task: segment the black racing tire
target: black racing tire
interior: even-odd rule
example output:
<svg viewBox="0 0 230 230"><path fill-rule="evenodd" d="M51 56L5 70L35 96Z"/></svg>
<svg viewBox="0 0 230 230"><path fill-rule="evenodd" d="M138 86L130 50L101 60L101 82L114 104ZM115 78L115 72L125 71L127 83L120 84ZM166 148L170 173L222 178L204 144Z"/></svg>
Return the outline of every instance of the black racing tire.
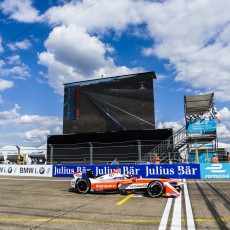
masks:
<svg viewBox="0 0 230 230"><path fill-rule="evenodd" d="M176 186L175 189L180 193L182 189L180 185L178 186Z"/></svg>
<svg viewBox="0 0 230 230"><path fill-rule="evenodd" d="M164 183L162 183L159 181L153 181L151 182L150 182L147 188L147 192L150 197L156 198L160 197L164 194L165 188L163 184Z"/></svg>
<svg viewBox="0 0 230 230"><path fill-rule="evenodd" d="M130 194L130 192L124 189L120 190L120 192L121 195L126 195Z"/></svg>
<svg viewBox="0 0 230 230"><path fill-rule="evenodd" d="M77 180L75 188L76 188L79 193L84 194L89 193L91 188L91 184L89 179L85 179L81 178L82 179Z"/></svg>

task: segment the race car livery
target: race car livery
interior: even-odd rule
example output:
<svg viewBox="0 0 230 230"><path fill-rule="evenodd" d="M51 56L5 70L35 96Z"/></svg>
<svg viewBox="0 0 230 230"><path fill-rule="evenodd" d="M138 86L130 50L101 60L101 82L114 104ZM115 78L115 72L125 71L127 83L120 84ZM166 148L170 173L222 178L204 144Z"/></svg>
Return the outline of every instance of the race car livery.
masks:
<svg viewBox="0 0 230 230"><path fill-rule="evenodd" d="M185 183L180 180L165 178L138 178L132 175L121 174L119 167L111 173L99 176L94 176L93 171L89 170L85 172L74 172L74 179L71 180L71 187L75 189L78 193L85 194L91 192L118 192L124 195L132 193L141 192L145 193L154 198L163 197L180 197L181 185Z"/></svg>

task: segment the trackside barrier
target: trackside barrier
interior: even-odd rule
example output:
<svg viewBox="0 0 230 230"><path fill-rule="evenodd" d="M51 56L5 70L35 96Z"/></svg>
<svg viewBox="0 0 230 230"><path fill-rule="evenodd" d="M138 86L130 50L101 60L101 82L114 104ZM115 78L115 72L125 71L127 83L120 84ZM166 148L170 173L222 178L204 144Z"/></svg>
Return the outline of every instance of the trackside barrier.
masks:
<svg viewBox="0 0 230 230"><path fill-rule="evenodd" d="M171 178L186 179L200 179L200 164L163 164L155 165L157 164L135 165L129 165L53 165L53 177L73 177L73 172L81 172L89 169L93 170L95 175L101 175L110 173L119 166L122 174L132 174L138 177L142 176L144 178L158 178L163 176Z"/></svg>
<svg viewBox="0 0 230 230"><path fill-rule="evenodd" d="M203 163L205 164L200 164L201 174L201 178L204 179L230 179L230 163L217 163L213 164Z"/></svg>
<svg viewBox="0 0 230 230"><path fill-rule="evenodd" d="M53 171L53 166L51 165L7 165L1 164L0 167L0 175L17 176L31 176L48 177L52 177L53 174L52 169Z"/></svg>
<svg viewBox="0 0 230 230"><path fill-rule="evenodd" d="M154 164L138 165L134 164L120 165L59 165L8 165L0 164L0 175L13 176L26 176L49 177L73 177L73 172L80 172L89 169L93 170L95 175L101 175L106 174L111 172L118 167L120 168L122 174L132 174L135 176L139 177L141 176L147 178L158 178L163 176L171 178L186 179L230 179L230 163L218 163L216 164L205 163L201 164L160 164L158 165Z"/></svg>

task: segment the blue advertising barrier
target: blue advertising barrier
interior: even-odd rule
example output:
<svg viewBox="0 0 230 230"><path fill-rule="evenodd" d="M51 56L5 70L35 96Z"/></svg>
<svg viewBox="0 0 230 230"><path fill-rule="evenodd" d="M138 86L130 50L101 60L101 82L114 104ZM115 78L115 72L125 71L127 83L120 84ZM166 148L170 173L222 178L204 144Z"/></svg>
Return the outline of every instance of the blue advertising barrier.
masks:
<svg viewBox="0 0 230 230"><path fill-rule="evenodd" d="M53 177L73 177L73 172L81 172L89 169L93 170L95 175L102 175L110 173L119 166L122 174L132 174L138 177L142 176L144 178L159 178L163 176L165 177L181 179L200 179L200 164L155 164L137 165L131 164L133 165L53 165Z"/></svg>
<svg viewBox="0 0 230 230"><path fill-rule="evenodd" d="M216 164L205 163L200 165L201 173L201 179L230 179L230 164L228 163L214 163Z"/></svg>

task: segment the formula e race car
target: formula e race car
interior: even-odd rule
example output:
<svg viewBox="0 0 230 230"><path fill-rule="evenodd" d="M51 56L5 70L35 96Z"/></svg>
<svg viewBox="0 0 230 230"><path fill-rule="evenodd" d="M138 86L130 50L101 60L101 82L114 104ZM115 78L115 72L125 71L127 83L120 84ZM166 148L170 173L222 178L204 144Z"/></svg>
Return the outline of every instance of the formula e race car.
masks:
<svg viewBox="0 0 230 230"><path fill-rule="evenodd" d="M100 176L94 176L92 169L85 172L74 172L74 179L71 180L71 187L81 194L85 194L91 192L118 192L123 195L140 192L145 193L154 198L163 197L180 197L181 185L185 183L180 180L164 178L158 178L160 179L152 178L138 178L132 175L121 174L119 167L110 173Z"/></svg>

